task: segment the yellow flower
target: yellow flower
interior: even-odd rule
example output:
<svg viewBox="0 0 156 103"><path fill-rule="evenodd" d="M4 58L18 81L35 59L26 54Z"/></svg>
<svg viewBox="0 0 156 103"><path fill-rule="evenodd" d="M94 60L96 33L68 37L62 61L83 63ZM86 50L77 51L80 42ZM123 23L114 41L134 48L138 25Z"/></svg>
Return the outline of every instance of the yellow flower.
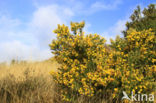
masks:
<svg viewBox="0 0 156 103"><path fill-rule="evenodd" d="M114 91L117 92L118 90L118 88L114 88Z"/></svg>
<svg viewBox="0 0 156 103"><path fill-rule="evenodd" d="M156 59L152 59L152 63L156 62Z"/></svg>

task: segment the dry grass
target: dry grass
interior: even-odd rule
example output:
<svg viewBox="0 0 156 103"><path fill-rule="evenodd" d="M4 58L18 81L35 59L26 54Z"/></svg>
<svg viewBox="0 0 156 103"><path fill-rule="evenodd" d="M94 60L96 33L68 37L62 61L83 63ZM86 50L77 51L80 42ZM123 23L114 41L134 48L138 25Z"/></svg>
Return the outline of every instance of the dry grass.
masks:
<svg viewBox="0 0 156 103"><path fill-rule="evenodd" d="M4 64L0 64L0 103L54 103L54 90L55 85L50 74L49 73L53 68L55 71L58 66L58 64L54 61L45 61L43 62L16 62L9 65Z"/></svg>

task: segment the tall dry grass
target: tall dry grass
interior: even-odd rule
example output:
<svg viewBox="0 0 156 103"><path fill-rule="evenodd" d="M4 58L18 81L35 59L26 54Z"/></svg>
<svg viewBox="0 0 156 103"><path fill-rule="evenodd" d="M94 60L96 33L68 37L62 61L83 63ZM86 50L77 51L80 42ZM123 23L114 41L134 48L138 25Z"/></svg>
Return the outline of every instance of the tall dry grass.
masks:
<svg viewBox="0 0 156 103"><path fill-rule="evenodd" d="M14 62L9 65L4 64L0 64L0 103L55 103L56 99L55 98L54 89L55 91L55 85L50 74L49 73L52 69L57 70L55 69L59 66L54 60L52 61L48 60L50 61L38 62Z"/></svg>

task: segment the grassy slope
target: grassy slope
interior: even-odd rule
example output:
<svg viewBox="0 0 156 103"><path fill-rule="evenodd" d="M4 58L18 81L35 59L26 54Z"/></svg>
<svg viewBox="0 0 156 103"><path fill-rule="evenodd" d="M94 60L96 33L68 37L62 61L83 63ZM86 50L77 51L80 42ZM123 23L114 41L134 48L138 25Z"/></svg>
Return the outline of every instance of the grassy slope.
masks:
<svg viewBox="0 0 156 103"><path fill-rule="evenodd" d="M59 66L58 65L56 62L52 61L48 60L50 61L38 62L22 62L10 64L11 65L0 64L0 103L53 103L54 99L54 84L51 77L49 73L51 69L57 70L55 69Z"/></svg>

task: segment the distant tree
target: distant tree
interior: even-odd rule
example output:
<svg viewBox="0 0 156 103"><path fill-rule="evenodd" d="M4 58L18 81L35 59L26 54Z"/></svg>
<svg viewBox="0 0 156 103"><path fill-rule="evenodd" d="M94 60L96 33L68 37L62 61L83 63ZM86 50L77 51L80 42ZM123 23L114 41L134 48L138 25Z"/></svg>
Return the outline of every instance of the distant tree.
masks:
<svg viewBox="0 0 156 103"><path fill-rule="evenodd" d="M149 8L143 8L145 9L141 12L140 6L137 6L137 9L134 10L134 12L130 17L131 21L126 23L126 26L128 28L124 31L123 32L125 38L127 34L127 31L131 28L135 29L137 31L141 31L145 29L146 30L150 28L155 32L155 36L156 34L156 4L151 4L147 7Z"/></svg>

